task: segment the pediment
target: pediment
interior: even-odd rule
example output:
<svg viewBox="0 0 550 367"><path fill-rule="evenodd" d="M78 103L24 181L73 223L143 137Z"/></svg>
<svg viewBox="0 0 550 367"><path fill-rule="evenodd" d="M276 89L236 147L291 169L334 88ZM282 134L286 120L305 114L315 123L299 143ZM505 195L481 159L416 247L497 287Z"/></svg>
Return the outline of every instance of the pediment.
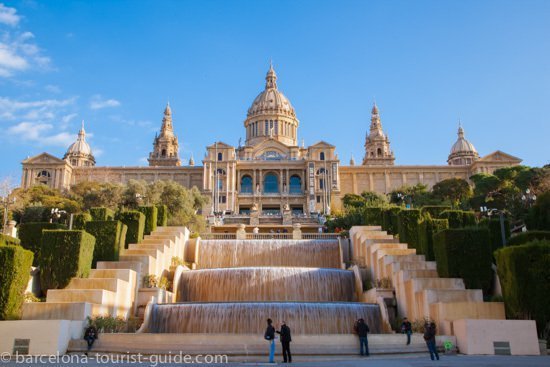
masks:
<svg viewBox="0 0 550 367"><path fill-rule="evenodd" d="M290 150L288 146L274 139L268 139L255 146L253 152L253 156L256 157L264 156L267 158L271 157L276 159L275 155L279 155L281 159L290 155Z"/></svg>
<svg viewBox="0 0 550 367"><path fill-rule="evenodd" d="M48 153L44 152L42 153L37 155L26 159L21 163L23 164L67 164L67 162Z"/></svg>
<svg viewBox="0 0 550 367"><path fill-rule="evenodd" d="M310 146L310 148L335 148L335 146L331 144L324 141L320 141Z"/></svg>
<svg viewBox="0 0 550 367"><path fill-rule="evenodd" d="M210 149L215 149L216 147L219 149L227 149L234 148L233 146L226 143L220 141L220 142L215 143L208 146L207 148Z"/></svg>
<svg viewBox="0 0 550 367"><path fill-rule="evenodd" d="M513 162L520 163L522 160L519 158L503 152L499 150L496 151L485 156L479 159L477 162Z"/></svg>

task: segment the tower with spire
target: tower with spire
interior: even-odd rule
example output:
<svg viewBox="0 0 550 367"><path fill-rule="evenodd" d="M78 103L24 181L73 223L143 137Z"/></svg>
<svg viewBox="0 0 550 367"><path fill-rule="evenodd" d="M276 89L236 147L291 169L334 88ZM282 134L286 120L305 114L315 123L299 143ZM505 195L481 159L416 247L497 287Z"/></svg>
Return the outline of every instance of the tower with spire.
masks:
<svg viewBox="0 0 550 367"><path fill-rule="evenodd" d="M394 165L395 158L393 152L390 148L390 142L387 136L383 131L378 108L375 102L371 112L371 119L370 130L365 139L365 155L363 161L363 165L374 166Z"/></svg>
<svg viewBox="0 0 550 367"><path fill-rule="evenodd" d="M91 149L89 145L86 141L86 132L84 126L84 120L81 124L81 129L79 130L77 140L69 146L63 158L65 160L70 163L73 167L88 166L95 166L95 159L92 153Z"/></svg>
<svg viewBox="0 0 550 367"><path fill-rule="evenodd" d="M174 134L172 122L172 112L169 103L167 103L164 113L160 134L156 135L153 144L153 150L148 157L149 166L181 166L181 162L179 158L179 146L177 136Z"/></svg>

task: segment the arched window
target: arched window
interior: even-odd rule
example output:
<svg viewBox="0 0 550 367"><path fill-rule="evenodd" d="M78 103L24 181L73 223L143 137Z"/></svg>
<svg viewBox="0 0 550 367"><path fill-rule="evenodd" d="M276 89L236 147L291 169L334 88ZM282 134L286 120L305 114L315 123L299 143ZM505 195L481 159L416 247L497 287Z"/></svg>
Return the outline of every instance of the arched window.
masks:
<svg viewBox="0 0 550 367"><path fill-rule="evenodd" d="M45 170L41 170L37 175L37 182L43 184L48 184L50 180L51 176L50 172Z"/></svg>
<svg viewBox="0 0 550 367"><path fill-rule="evenodd" d="M161 154L162 157L165 157L166 155L166 149L162 149Z"/></svg>
<svg viewBox="0 0 550 367"><path fill-rule="evenodd" d="M325 154L324 152L320 152L320 160L323 161L325 160Z"/></svg>
<svg viewBox="0 0 550 367"><path fill-rule="evenodd" d="M241 178L241 193L252 193L253 191L253 186L252 177L248 175L246 175Z"/></svg>
<svg viewBox="0 0 550 367"><path fill-rule="evenodd" d="M380 157L382 156L382 149L380 148L378 148L377 152L377 156Z"/></svg>
<svg viewBox="0 0 550 367"><path fill-rule="evenodd" d="M302 192L301 187L301 178L297 175L293 175L290 177L289 184L290 182L289 192L292 194L299 194Z"/></svg>
<svg viewBox="0 0 550 367"><path fill-rule="evenodd" d="M221 153L218 153L217 161L218 159L218 161L222 161L223 159L223 153L219 152Z"/></svg>
<svg viewBox="0 0 550 367"><path fill-rule="evenodd" d="M265 175L264 182L264 193L277 193L279 192L278 181L278 176L273 173L269 173Z"/></svg>

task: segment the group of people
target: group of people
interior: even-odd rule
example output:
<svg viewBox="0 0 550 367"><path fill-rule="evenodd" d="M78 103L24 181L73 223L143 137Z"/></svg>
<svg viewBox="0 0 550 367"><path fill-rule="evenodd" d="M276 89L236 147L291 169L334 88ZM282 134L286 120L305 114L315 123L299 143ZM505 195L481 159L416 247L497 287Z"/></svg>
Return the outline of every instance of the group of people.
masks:
<svg viewBox="0 0 550 367"><path fill-rule="evenodd" d="M274 363L276 333L280 335L280 340L282 348L283 359L283 363L291 363L292 359L290 349L291 335L290 328L287 326L285 321L282 321L280 328L280 330L276 330L273 325L273 321L269 318L267 320L267 327L264 335L264 339L270 343L269 356L269 363Z"/></svg>

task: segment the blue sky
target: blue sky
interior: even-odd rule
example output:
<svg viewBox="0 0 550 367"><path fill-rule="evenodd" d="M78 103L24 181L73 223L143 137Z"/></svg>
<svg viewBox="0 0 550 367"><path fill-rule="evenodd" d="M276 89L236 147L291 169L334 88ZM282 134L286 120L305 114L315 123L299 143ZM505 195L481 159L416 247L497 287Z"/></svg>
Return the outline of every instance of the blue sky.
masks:
<svg viewBox="0 0 550 367"><path fill-rule="evenodd" d="M279 77L278 84L295 108L300 121L299 138L309 145L322 139L336 145L342 164L348 164L351 154L360 162L373 99L380 108L382 123L391 140L397 164L445 164L450 147L455 141L459 118L468 137L482 156L498 149L524 159L524 164L539 166L550 162L550 1L148 1L0 1L0 177L10 176L19 181L21 159L46 151L61 157L84 119L98 165L144 165L167 100L171 103L176 132L180 140L180 154L186 161L192 153L199 162L207 145L218 139L234 145L245 135L243 124L248 107L264 85L264 79L271 57Z"/></svg>

